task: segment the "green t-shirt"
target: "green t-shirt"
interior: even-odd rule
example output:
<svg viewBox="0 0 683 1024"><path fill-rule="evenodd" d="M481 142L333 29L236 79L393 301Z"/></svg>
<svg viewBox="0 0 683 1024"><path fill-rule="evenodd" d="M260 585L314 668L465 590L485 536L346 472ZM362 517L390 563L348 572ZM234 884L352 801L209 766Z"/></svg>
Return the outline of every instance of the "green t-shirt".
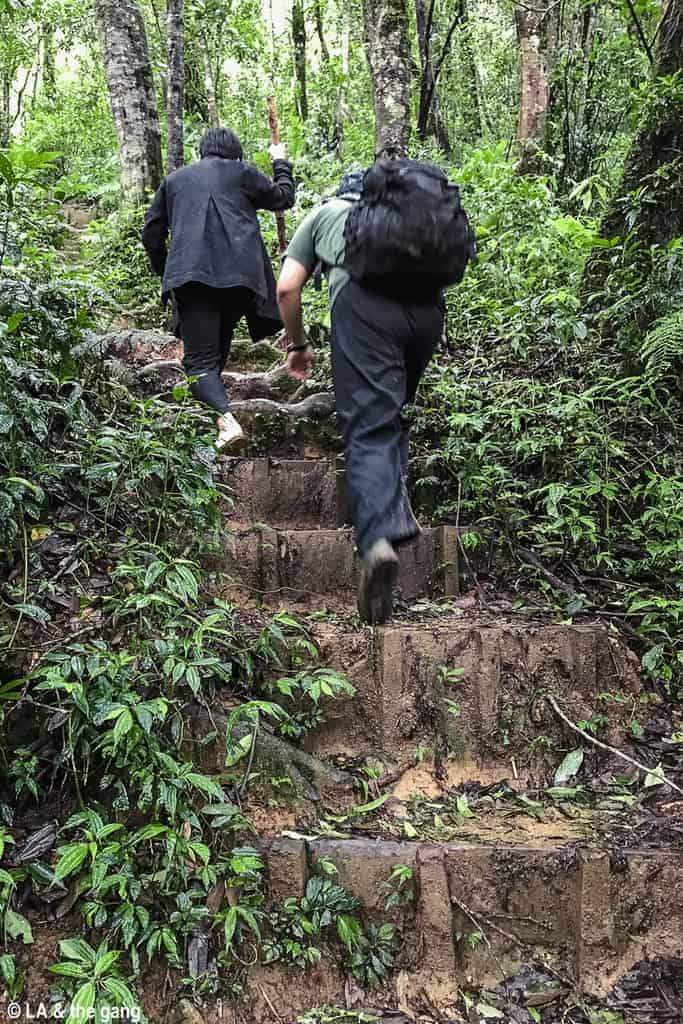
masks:
<svg viewBox="0 0 683 1024"><path fill-rule="evenodd" d="M328 281L330 307L332 307L339 293L350 279L349 274L343 267L345 253L344 230L346 219L351 208L351 202L341 199L333 199L317 208L308 215L296 231L288 247L286 255L296 260L312 273L319 261L323 263Z"/></svg>

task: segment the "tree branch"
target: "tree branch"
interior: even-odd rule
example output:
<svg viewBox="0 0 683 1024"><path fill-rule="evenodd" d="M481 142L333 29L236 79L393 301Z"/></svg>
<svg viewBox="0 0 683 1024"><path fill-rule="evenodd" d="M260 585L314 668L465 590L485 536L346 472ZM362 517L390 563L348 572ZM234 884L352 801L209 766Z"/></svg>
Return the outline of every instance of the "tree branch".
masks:
<svg viewBox="0 0 683 1024"><path fill-rule="evenodd" d="M611 753L647 775L655 774L661 781L679 794L683 795L683 789L667 777L662 771L658 771L641 763L619 749L598 740L582 729L568 718L558 705L556 700L552 694L546 694L545 698L553 711L568 727L578 734L586 741L604 751Z"/></svg>
<svg viewBox="0 0 683 1024"><path fill-rule="evenodd" d="M627 0L627 4L635 27L651 66L654 64L654 59L652 50L645 35L636 11L633 4L632 0Z"/></svg>

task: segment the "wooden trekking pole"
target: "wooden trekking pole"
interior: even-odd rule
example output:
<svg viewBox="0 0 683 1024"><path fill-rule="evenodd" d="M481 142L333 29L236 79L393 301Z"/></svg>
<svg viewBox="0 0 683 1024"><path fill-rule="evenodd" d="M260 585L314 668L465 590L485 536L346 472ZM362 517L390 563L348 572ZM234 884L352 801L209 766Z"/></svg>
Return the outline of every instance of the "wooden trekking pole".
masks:
<svg viewBox="0 0 683 1024"><path fill-rule="evenodd" d="M267 101L271 144L278 145L280 141L278 120L275 96L269 95ZM278 244L280 256L284 255L287 248L287 244L284 213L283 211L277 211L275 215L276 217Z"/></svg>

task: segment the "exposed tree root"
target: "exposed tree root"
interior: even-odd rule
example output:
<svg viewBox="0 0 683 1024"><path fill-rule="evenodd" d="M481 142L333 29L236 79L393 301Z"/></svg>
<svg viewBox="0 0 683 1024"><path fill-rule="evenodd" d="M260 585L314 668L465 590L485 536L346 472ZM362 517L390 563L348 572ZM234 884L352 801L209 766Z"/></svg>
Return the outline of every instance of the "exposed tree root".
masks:
<svg viewBox="0 0 683 1024"><path fill-rule="evenodd" d="M108 354L117 357L130 364L140 366L155 360L174 366L179 362L176 358L171 358L171 354L180 351L182 343L172 334L161 331L132 329L118 326L100 330L88 334L88 344L96 345L102 355ZM283 353L281 349L267 341L254 343L247 339L235 339L231 347L231 362L250 365L271 366L276 363L282 364Z"/></svg>
<svg viewBox="0 0 683 1024"><path fill-rule="evenodd" d="M284 365L279 365L265 372L244 373L228 371L223 372L222 379L228 387L230 394L240 400L265 399L277 402L284 396L298 391L297 382L287 374ZM180 360L176 359L154 360L138 368L135 373L139 381L155 377L159 377L165 383L175 379L182 380L185 375Z"/></svg>
<svg viewBox="0 0 683 1024"><path fill-rule="evenodd" d="M295 788L307 800L319 802L326 791L334 793L349 792L353 787L352 776L331 766L272 733L261 720L256 736L254 757L257 763L271 766L275 772L289 775ZM228 726L228 717L222 714L212 715L198 705L188 710L192 720L194 739L199 743L208 731L216 731L224 737ZM254 733L253 723L241 720L236 722L232 728L232 739L239 740Z"/></svg>
<svg viewBox="0 0 683 1024"><path fill-rule="evenodd" d="M251 399L232 403L231 410L238 416L246 414L250 416L284 414L287 418L295 420L309 417L316 418L322 418L332 413L335 407L334 395L326 393L311 395L299 402L291 404L278 403L268 399Z"/></svg>

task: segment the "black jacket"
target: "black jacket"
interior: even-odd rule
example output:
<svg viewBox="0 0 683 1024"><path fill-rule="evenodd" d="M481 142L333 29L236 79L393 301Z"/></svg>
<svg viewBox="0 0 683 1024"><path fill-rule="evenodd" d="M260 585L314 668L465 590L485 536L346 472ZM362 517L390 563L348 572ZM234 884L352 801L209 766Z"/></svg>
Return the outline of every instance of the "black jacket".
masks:
<svg viewBox="0 0 683 1024"><path fill-rule="evenodd" d="M256 313L247 317L252 339L258 340L278 331L282 326L277 308L275 278L261 235L256 210L261 209L275 211L288 209L294 204L295 194L291 163L276 160L273 165L275 182L271 181L254 166L239 160L208 157L172 172L162 183L145 218L142 239L155 272L161 277L164 297L183 284L194 281L216 288L246 287L256 294ZM170 229L171 243L167 249L167 237Z"/></svg>

